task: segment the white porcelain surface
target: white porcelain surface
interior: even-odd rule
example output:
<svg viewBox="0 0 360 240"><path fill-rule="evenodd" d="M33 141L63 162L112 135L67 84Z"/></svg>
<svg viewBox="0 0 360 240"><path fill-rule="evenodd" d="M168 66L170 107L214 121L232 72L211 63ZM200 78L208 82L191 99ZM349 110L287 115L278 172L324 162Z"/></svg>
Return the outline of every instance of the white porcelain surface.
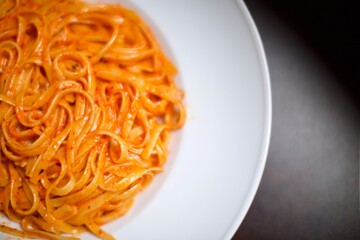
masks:
<svg viewBox="0 0 360 240"><path fill-rule="evenodd" d="M254 24L245 6L242 1L224 0L135 0L135 4L124 3L139 10L149 20L164 49L176 63L181 74L179 80L186 93L187 121L183 130L174 136L166 171L156 177L155 181L138 198L133 209L123 218L109 224L103 227L118 239L132 240L137 239L189 239L230 239L243 219L252 201L258 187L265 164L270 135L271 121L271 105L270 82L266 61L261 42ZM92 238L88 235L83 235L84 240ZM123 3L117 0L108 2Z"/></svg>

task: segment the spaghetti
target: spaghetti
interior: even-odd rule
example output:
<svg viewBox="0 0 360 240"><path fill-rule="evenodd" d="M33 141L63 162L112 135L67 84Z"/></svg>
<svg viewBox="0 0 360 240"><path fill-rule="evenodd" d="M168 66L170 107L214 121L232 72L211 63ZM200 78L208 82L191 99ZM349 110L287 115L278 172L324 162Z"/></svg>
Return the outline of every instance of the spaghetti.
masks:
<svg viewBox="0 0 360 240"><path fill-rule="evenodd" d="M0 0L0 209L11 220L20 224L21 230L0 225L0 231L27 238L78 239L74 236L88 230L102 239L114 239L111 235L103 231L100 226L124 215L130 208L136 196L162 168L167 158L167 146L170 132L184 125L185 111L182 103L183 93L175 84L176 69L164 55L147 25L132 11L116 5L90 4L74 0Z"/></svg>

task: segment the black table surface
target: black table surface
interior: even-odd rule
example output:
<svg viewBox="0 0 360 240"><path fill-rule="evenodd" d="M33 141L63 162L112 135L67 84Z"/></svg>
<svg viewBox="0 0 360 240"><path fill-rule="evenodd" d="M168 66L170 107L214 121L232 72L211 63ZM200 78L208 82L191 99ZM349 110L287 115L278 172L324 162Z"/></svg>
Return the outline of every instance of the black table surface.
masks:
<svg viewBox="0 0 360 240"><path fill-rule="evenodd" d="M251 207L233 239L360 239L359 180L359 155L360 109L357 99L359 95L356 86L360 80L358 76L354 85L346 81L347 75L336 69L331 61L319 51L300 32L273 9L271 5L259 0L245 1L253 17L261 36L267 57L271 77L273 108L273 118L271 142L265 170L257 193ZM345 68L350 66L344 63ZM344 61L352 61L345 58Z"/></svg>

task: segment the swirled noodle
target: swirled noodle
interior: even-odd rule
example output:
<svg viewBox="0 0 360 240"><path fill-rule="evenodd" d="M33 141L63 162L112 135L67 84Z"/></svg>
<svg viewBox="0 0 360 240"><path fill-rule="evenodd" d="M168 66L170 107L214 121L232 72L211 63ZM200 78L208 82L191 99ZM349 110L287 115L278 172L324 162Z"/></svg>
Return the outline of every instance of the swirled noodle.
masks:
<svg viewBox="0 0 360 240"><path fill-rule="evenodd" d="M183 126L185 117L185 110L182 102L183 94L174 81L177 70L162 52L151 31L137 14L118 5L90 4L73 0L0 0L0 203L0 210L11 220L20 224L21 230L0 225L0 231L27 238L74 239L76 235L88 230L102 239L114 239L111 235L103 231L100 226L126 214L138 193L143 190L155 175L162 170L167 158L167 148L170 132Z"/></svg>

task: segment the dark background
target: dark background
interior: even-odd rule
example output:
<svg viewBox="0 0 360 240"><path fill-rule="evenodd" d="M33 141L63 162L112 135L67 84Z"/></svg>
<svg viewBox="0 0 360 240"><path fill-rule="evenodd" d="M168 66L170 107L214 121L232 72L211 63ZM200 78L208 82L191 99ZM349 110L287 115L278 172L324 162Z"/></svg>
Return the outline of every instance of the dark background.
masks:
<svg viewBox="0 0 360 240"><path fill-rule="evenodd" d="M360 9L356 5L356 0L344 0L340 1L328 0L245 0L250 11L256 13L258 6L262 5L270 11L280 17L282 21L298 33L300 37L310 46L312 51L319 55L324 61L334 72L341 82L353 91L352 93L359 101L360 93L360 78L357 71L360 70Z"/></svg>
<svg viewBox="0 0 360 240"><path fill-rule="evenodd" d="M360 91L360 59L359 55L360 45L360 13L354 1L286 0L245 0L261 35L267 57L271 77L273 108L273 120L270 147L265 170L257 193L251 207L233 239L360 239L359 175Z"/></svg>
<svg viewBox="0 0 360 240"><path fill-rule="evenodd" d="M245 0L250 11L256 13L258 6L266 8L281 18L281 20L298 33L300 38L304 40L311 48L312 51L319 55L334 72L344 85L353 91L352 94L360 101L360 77L356 73L360 68L360 9L356 5L357 0L344 0L340 1L330 0Z"/></svg>

